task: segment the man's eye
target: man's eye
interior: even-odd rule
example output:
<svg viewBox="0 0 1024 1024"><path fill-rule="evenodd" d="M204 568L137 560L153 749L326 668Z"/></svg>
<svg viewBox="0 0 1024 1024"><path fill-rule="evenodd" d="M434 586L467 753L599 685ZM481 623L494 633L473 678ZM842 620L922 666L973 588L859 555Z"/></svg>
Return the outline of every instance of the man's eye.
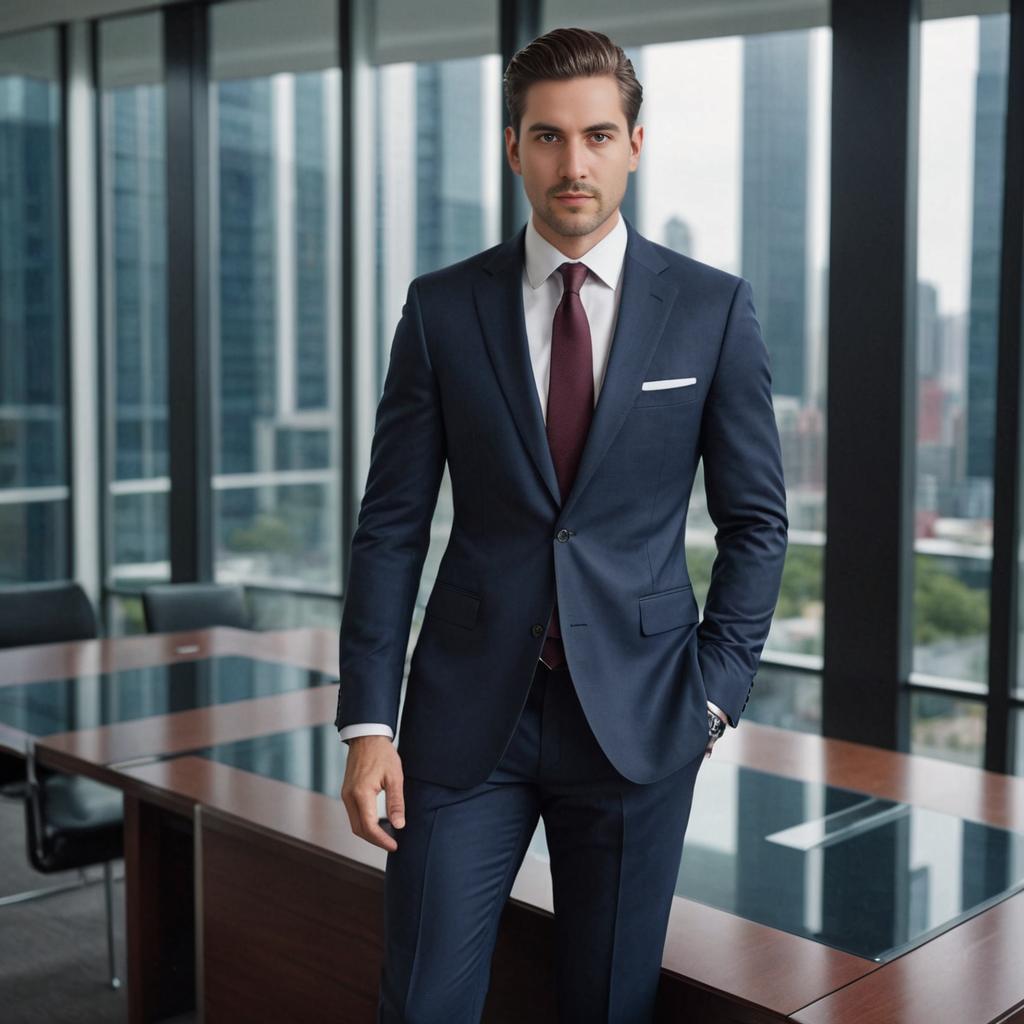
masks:
<svg viewBox="0 0 1024 1024"><path fill-rule="evenodd" d="M542 140L549 138L555 138L554 133L545 133L538 137Z"/></svg>
<svg viewBox="0 0 1024 1024"><path fill-rule="evenodd" d="M605 139L609 138L609 136L605 133L594 133L591 138L597 138L595 137L600 136Z"/></svg>

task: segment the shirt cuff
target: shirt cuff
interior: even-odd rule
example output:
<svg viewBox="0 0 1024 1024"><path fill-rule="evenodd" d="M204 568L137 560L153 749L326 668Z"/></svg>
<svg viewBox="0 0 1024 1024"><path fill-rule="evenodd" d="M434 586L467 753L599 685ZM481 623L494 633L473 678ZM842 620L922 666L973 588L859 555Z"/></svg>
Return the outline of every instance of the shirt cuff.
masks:
<svg viewBox="0 0 1024 1024"><path fill-rule="evenodd" d="M393 731L387 724L381 723L359 723L344 727L338 731L340 740L347 742L349 739L366 735L386 735L392 740L394 736Z"/></svg>
<svg viewBox="0 0 1024 1024"><path fill-rule="evenodd" d="M730 727L735 728L733 724L729 719L727 714L710 700L705 701L709 709L714 713L722 720L727 723Z"/></svg>

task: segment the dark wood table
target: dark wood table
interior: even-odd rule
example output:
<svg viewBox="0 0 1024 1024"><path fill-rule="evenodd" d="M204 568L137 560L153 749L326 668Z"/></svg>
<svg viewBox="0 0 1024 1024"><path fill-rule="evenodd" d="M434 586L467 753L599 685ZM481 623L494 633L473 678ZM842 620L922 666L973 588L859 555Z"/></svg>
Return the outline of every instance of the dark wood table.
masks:
<svg viewBox="0 0 1024 1024"><path fill-rule="evenodd" d="M199 757L187 756L123 770L125 787L140 803L195 819L198 918L201 922L199 987L203 1007L212 1021L240 1012L248 1019L316 1020L325 1006L340 1008L340 1020L373 1021L382 950L381 894L384 853L351 836L345 811L336 799ZM663 963L659 1020L754 1022L776 1021L917 1024L977 1024L1024 1019L1024 973L1020 970L1024 893L1008 898L884 965L681 897L674 899ZM815 778L909 802L914 787L935 810L967 816L985 806L992 822L1021 831L1024 824L1024 780L745 723L716 746L715 757L797 778ZM484 1020L489 1022L554 1021L550 876L545 862L528 855L503 917Z"/></svg>
<svg viewBox="0 0 1024 1024"><path fill-rule="evenodd" d="M36 746L41 762L117 785L125 794L130 1016L133 1021L158 1020L188 1008L195 998L209 1020L373 1020L382 949L383 851L353 836L339 799L186 752L236 740L333 721L336 688L318 688L48 737ZM1024 1018L1024 894L1020 892L884 964L681 897L674 899L664 957L658 1019L690 1021L934 1024L987 1024ZM794 779L827 783L1024 833L1024 779L743 722L716 745L714 759ZM255 635L219 629L191 635L96 642L79 653L36 650L38 662L24 652L0 660L0 684L16 677L41 679L175 658L180 646L200 646L191 657L242 653L332 672L336 667L336 632L315 629ZM502 919L485 1021L553 1020L551 894L547 863L528 854ZM143 764L152 754L184 754Z"/></svg>
<svg viewBox="0 0 1024 1024"><path fill-rule="evenodd" d="M125 871L129 1017L134 1021L161 1019L195 1007L195 957L193 903L192 820L178 815L163 815L125 794ZM34 740L38 763L123 788L124 777L109 766L320 721L333 717L337 696L337 686L322 686L231 703L213 705L98 727L38 737L0 722L0 751L23 757L27 741ZM22 647L0 651L0 688L234 656L298 667L337 677L338 643L335 631L304 628L260 633L223 627L175 634L136 636Z"/></svg>

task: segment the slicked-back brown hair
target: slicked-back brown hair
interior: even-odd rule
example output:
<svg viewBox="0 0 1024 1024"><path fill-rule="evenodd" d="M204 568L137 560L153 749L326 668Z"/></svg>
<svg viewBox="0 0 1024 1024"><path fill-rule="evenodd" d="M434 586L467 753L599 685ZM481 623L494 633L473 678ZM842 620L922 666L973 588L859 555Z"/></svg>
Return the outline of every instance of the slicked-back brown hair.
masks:
<svg viewBox="0 0 1024 1024"><path fill-rule="evenodd" d="M526 104L526 94L529 86L537 82L604 75L612 76L617 80L623 111L626 117L628 134L632 135L642 101L642 88L636 77L632 63L621 48L602 33L580 28L573 27L555 29L535 39L513 56L503 76L505 99L516 141L519 142L519 131Z"/></svg>

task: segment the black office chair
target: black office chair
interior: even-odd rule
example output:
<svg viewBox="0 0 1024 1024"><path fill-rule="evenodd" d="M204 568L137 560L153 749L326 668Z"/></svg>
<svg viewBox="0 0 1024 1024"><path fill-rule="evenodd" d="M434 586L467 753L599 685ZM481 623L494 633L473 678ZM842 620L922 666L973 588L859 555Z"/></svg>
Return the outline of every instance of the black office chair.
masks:
<svg viewBox="0 0 1024 1024"><path fill-rule="evenodd" d="M109 977L112 988L120 988L115 961L111 861L123 857L123 805L121 791L81 776L62 773L36 764L34 744L29 741L24 762L5 754L0 770L8 784L3 788L4 796L17 795L25 801L27 854L31 865L43 874L78 869L78 881L14 894L0 898L0 906L26 901L93 884L83 868L102 863L106 907ZM96 619L87 596L77 583L0 587L0 647L5 647L96 638L98 634Z"/></svg>
<svg viewBox="0 0 1024 1024"><path fill-rule="evenodd" d="M90 601L81 586L76 583L48 583L0 587L0 648L96 638L98 632L96 619ZM25 789L25 761L20 757L0 752L0 794L22 799Z"/></svg>
<svg viewBox="0 0 1024 1024"><path fill-rule="evenodd" d="M245 602L244 588L240 585L205 583L156 584L143 590L142 597L147 631L151 633L177 632L219 626L228 626L246 629L251 628L251 618Z"/></svg>
<svg viewBox="0 0 1024 1024"><path fill-rule="evenodd" d="M98 634L96 620L90 601L81 586L76 583L58 583L54 584L32 584L0 587L0 648L96 638Z"/></svg>
<svg viewBox="0 0 1024 1024"><path fill-rule="evenodd" d="M35 869L43 874L78 869L81 881L74 885L89 884L82 868L102 863L105 896L109 982L115 990L122 984L117 974L113 924L112 860L123 858L123 800L121 791L82 776L56 772L36 764L34 748L30 741L26 749L27 792L25 801L26 833L29 859ZM41 895L67 888L63 886L47 890L36 890Z"/></svg>

